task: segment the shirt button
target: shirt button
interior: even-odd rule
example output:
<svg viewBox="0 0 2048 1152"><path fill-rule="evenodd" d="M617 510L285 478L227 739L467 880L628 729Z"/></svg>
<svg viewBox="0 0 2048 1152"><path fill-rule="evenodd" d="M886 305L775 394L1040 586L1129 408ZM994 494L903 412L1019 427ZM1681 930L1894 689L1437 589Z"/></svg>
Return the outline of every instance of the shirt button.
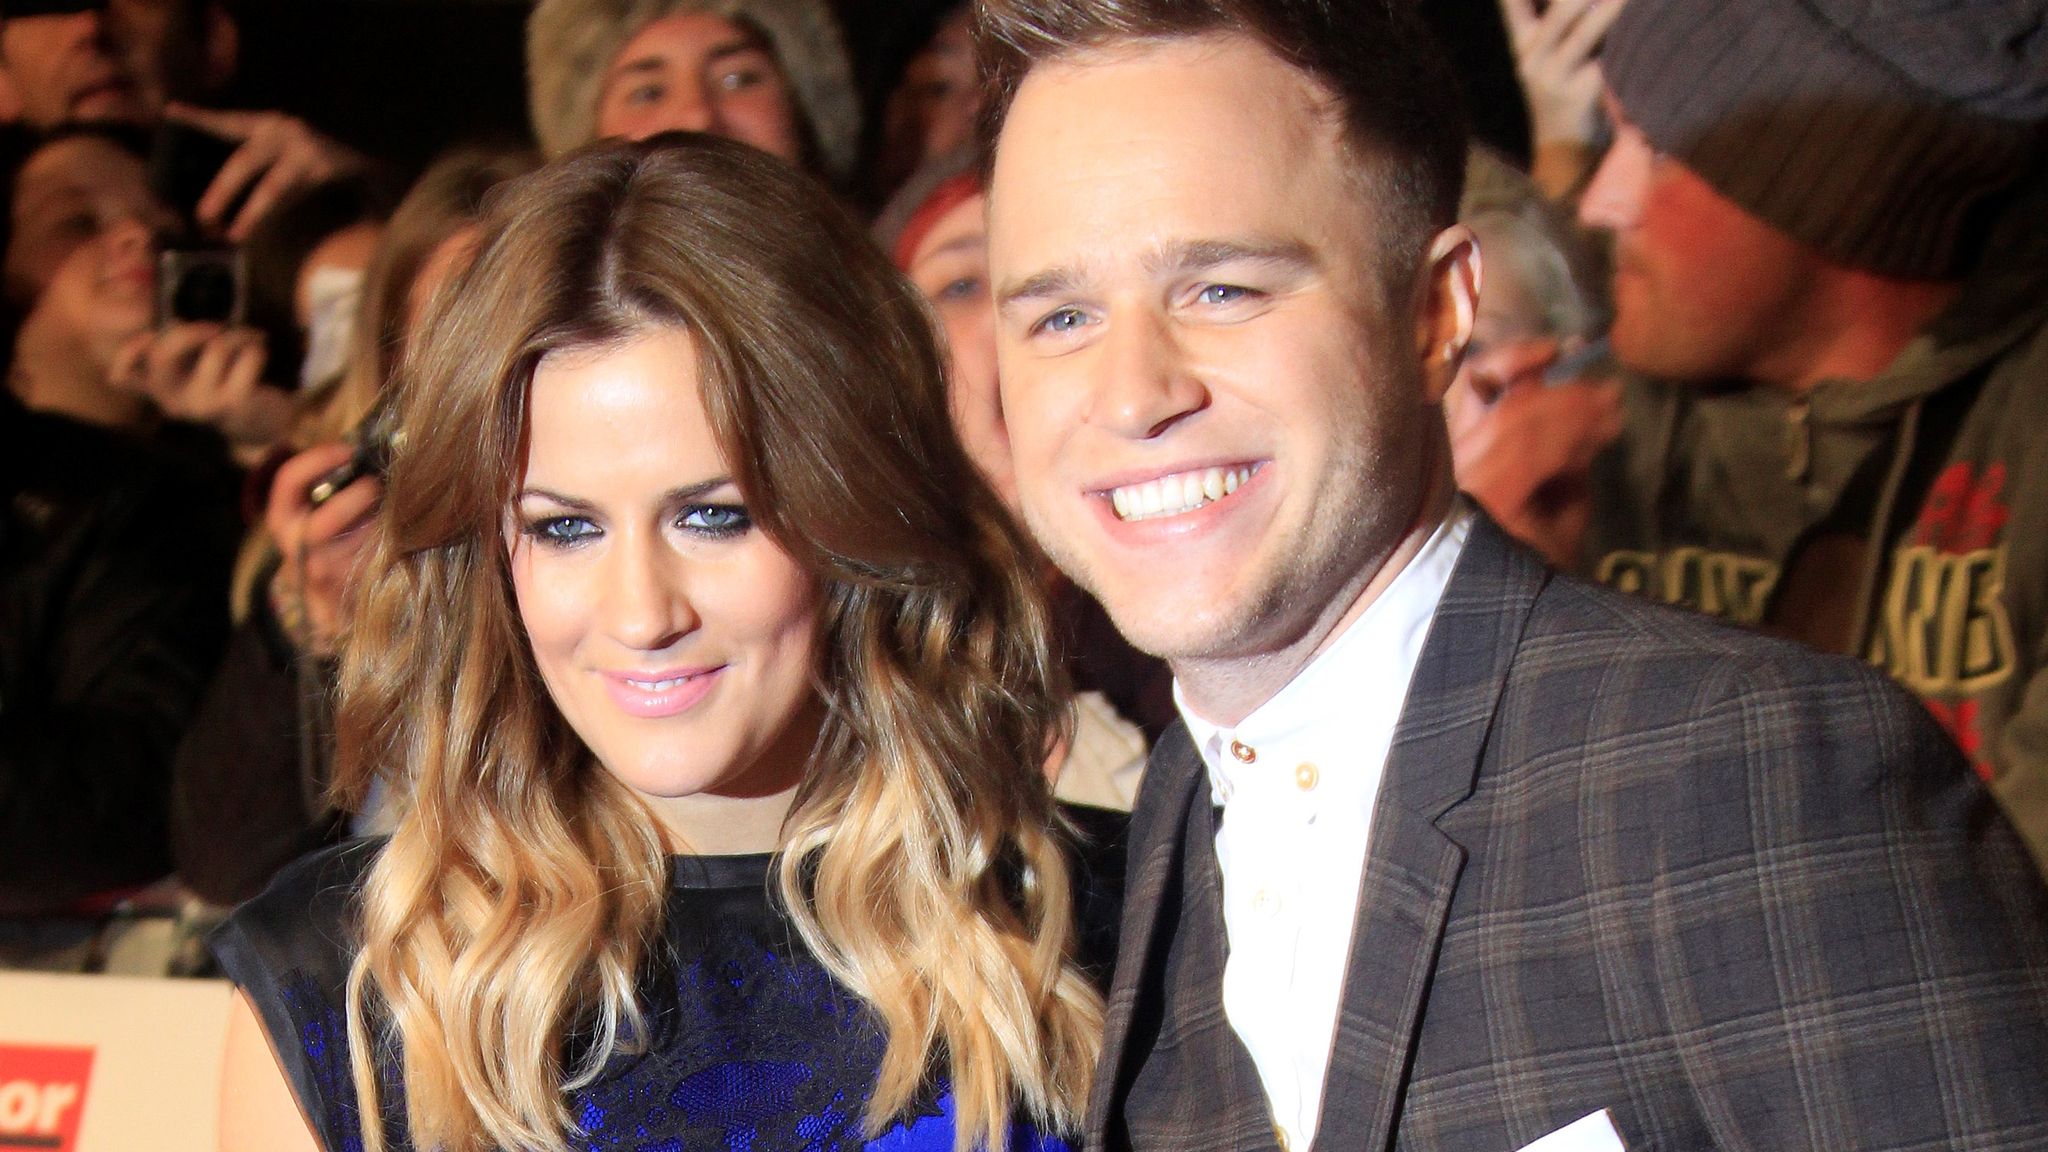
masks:
<svg viewBox="0 0 2048 1152"><path fill-rule="evenodd" d="M1256 749L1239 741L1233 740L1230 746L1231 753L1235 759L1244 764L1250 764L1255 762L1257 757Z"/></svg>
<svg viewBox="0 0 2048 1152"><path fill-rule="evenodd" d="M1270 919L1278 916L1282 910L1284 902L1280 896L1268 890L1261 889L1253 897L1253 909L1260 915Z"/></svg>
<svg viewBox="0 0 2048 1152"><path fill-rule="evenodd" d="M1314 763L1304 762L1297 766L1295 773L1295 782L1298 789L1305 792L1314 790L1319 782L1319 771Z"/></svg>

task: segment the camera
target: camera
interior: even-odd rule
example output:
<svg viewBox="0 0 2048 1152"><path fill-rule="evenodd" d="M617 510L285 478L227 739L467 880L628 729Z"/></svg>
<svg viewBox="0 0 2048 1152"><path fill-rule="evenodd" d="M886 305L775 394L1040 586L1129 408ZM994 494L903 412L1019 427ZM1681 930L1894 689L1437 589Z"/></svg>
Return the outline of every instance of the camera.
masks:
<svg viewBox="0 0 2048 1152"><path fill-rule="evenodd" d="M309 487L307 494L308 504L318 508L364 475L383 476L402 438L398 425L396 410L388 392L372 408L351 436L355 450L348 461L316 479Z"/></svg>
<svg viewBox="0 0 2048 1152"><path fill-rule="evenodd" d="M212 249L172 249L160 254L157 284L157 313L159 325L190 321L207 321L231 325L242 322L246 306L246 270L240 251Z"/></svg>

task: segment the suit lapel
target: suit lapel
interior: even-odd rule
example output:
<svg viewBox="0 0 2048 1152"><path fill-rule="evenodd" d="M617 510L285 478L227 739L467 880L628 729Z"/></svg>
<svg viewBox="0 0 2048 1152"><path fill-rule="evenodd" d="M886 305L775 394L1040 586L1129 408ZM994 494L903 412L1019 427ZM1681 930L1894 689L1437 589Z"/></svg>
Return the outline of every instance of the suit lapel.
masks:
<svg viewBox="0 0 2048 1152"><path fill-rule="evenodd" d="M1170 898L1178 902L1183 880L1185 827L1194 804L1208 804L1205 771L1184 726L1177 721L1164 733L1152 753L1134 807L1129 836L1125 894L1113 977L1106 1006L1103 1042L1089 1104L1086 1124L1088 1147L1102 1148L1111 1110L1119 1105L1119 1090L1128 1073L1128 1036L1140 992L1149 988L1156 995L1164 980L1164 951L1155 946L1164 902Z"/></svg>
<svg viewBox="0 0 2048 1152"><path fill-rule="evenodd" d="M1472 792L1497 703L1535 596L1549 572L1479 513L1435 615L1398 723L1375 810L1350 959L1314 1148L1384 1150L1392 1145L1423 1008L1465 853L1434 822Z"/></svg>

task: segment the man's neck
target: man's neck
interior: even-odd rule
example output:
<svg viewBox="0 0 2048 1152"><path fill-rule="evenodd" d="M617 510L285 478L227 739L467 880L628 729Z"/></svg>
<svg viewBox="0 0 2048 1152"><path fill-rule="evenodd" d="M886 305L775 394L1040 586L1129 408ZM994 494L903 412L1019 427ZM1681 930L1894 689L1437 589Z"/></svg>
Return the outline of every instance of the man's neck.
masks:
<svg viewBox="0 0 2048 1152"><path fill-rule="evenodd" d="M1329 647L1379 598L1428 542L1447 516L1454 494L1447 460L1433 466L1417 511L1410 517L1406 530L1377 564L1366 564L1347 594L1335 596L1293 642L1254 655L1212 659L1185 659L1168 661L1186 706L1213 723L1232 727L1280 692Z"/></svg>
<svg viewBox="0 0 2048 1152"><path fill-rule="evenodd" d="M1962 286L1953 280L1907 280L1836 266L1822 270L1798 322L1800 327L1776 354L1762 360L1751 375L1770 386L1801 396L1826 380L1867 381L1881 375L1920 332L1954 301Z"/></svg>

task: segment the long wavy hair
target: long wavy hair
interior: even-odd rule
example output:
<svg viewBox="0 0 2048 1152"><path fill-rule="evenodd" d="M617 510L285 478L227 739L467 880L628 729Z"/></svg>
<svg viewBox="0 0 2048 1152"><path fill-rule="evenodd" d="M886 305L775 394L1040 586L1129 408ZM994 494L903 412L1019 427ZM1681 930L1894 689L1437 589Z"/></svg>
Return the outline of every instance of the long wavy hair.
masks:
<svg viewBox="0 0 2048 1152"><path fill-rule="evenodd" d="M340 379L324 390L301 396L289 440L295 451L347 437L393 383L406 333L407 310L412 288L428 259L443 241L480 220L485 199L494 187L538 167L539 158L526 151L463 146L443 154L427 167L392 212L363 278L362 292L349 343L347 365ZM239 622L252 611L260 582L282 562L277 542L259 524L245 540L235 566L231 598L233 617Z"/></svg>
<svg viewBox="0 0 2048 1152"><path fill-rule="evenodd" d="M653 329L683 328L696 343L707 419L757 524L820 582L817 685L827 716L784 829L775 884L803 937L831 973L865 1000L888 1039L866 1120L875 1129L904 1111L932 1068L950 1066L961 1146L999 1147L1014 1107L1057 1127L1077 1120L1100 1037L1100 1002L1073 964L1070 884L1041 763L1067 715L1028 546L951 436L939 353L918 297L818 184L761 153L705 136L587 148L511 186L487 216L478 258L435 306L400 372L403 438L344 653L338 718L338 798L350 804L381 776L397 798L400 824L367 877L347 1002L354 1075L370 1152L384 1148L373 1037L401 1052L404 1116L420 1148L562 1149L576 1130L564 1094L591 1082L609 1055L649 1034L634 987L660 931L668 865L651 811L596 763L546 694L515 606L503 533L522 453L529 385L539 360L555 349L601 347Z"/></svg>

